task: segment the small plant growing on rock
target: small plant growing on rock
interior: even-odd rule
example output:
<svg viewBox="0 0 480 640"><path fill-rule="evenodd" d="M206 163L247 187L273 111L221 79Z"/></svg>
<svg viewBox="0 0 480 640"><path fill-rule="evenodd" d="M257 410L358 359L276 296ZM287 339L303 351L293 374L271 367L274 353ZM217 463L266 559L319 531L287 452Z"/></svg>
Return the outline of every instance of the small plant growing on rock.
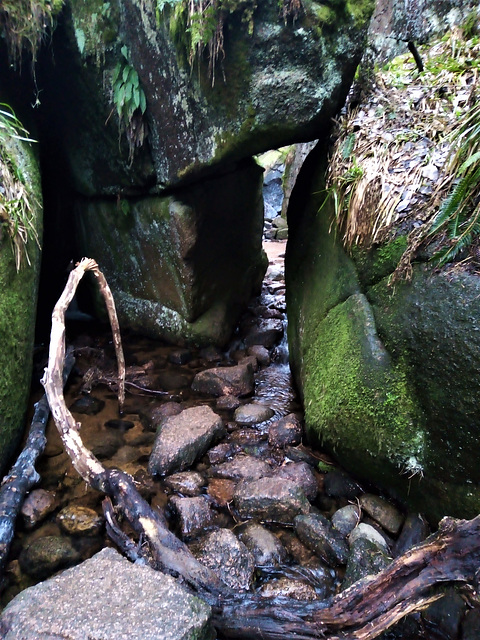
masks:
<svg viewBox="0 0 480 640"><path fill-rule="evenodd" d="M144 121L143 116L146 110L146 99L144 91L140 84L138 73L128 61L128 50L125 45L121 49L123 60L117 63L112 76L112 81L113 99L119 120L120 126L120 131L125 133L129 147L129 159L131 163L133 159L134 150L142 145L146 136L146 125Z"/></svg>
<svg viewBox="0 0 480 640"><path fill-rule="evenodd" d="M6 139L11 138L29 142L33 141L28 137L28 133L22 126L10 108L6 105L0 105L0 166L0 240L5 231L10 240L15 259L17 272L25 262L30 263L27 247L29 238L33 238L38 245L39 241L34 224L33 206L34 202L19 169L11 159L3 143Z"/></svg>

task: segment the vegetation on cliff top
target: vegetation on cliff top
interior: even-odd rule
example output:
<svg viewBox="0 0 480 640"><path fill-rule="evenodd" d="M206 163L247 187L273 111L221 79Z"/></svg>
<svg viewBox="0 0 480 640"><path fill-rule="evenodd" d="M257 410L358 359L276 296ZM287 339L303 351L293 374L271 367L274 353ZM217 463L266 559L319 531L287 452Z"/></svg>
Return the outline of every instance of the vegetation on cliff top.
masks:
<svg viewBox="0 0 480 640"><path fill-rule="evenodd" d="M480 71L480 37L470 21L461 29L456 29L436 42L421 48L425 69L420 73L409 53L401 56L374 73L371 90L360 106L347 112L339 119L328 177L327 190L335 200L338 226L341 230L345 246L350 250L355 245L369 247L401 234L408 234L407 248L397 268L396 276L408 276L411 272L411 262L422 249L441 264L455 260L476 268L480 263L480 256L477 248L480 231L480 142L480 108L478 104L478 75Z"/></svg>

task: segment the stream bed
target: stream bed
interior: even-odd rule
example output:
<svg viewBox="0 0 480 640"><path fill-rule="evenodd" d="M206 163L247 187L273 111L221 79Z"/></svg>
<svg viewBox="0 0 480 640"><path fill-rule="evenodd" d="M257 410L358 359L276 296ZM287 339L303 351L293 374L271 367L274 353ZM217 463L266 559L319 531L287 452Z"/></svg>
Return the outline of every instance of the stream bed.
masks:
<svg viewBox="0 0 480 640"><path fill-rule="evenodd" d="M198 350L171 346L136 335L123 335L127 374L127 395L124 413L119 417L115 386L115 361L110 332L85 324L71 333L77 362L65 391L66 403L81 426L82 441L106 467L118 467L134 476L138 489L153 507L164 512L173 531L230 586L241 591L258 592L267 597L286 596L302 601L326 600L363 576L381 571L395 557L428 535L428 526L421 514L407 513L370 487L362 486L321 451L310 448L304 440L302 407L292 383L288 362L284 276L284 242L266 242L270 263L260 296L252 301L226 351L211 347ZM86 486L71 465L51 418L47 428L47 447L37 467L42 481L27 497L12 547L1 594L0 609L22 590L113 545L105 533L101 494ZM453 593L442 600L442 607L409 617L388 638L460 638L466 604ZM220 425L206 446L196 443L192 461L185 461L185 453L173 451L176 462L165 468L151 450L159 449L157 431L178 428L177 446L212 415ZM241 380L218 382L219 378L238 370ZM41 394L40 388L33 393L32 404Z"/></svg>

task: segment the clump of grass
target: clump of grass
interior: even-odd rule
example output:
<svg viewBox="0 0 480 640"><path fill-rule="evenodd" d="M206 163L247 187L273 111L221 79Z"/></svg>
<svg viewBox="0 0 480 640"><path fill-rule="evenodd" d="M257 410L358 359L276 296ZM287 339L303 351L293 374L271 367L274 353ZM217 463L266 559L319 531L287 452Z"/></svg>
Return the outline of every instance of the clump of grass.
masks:
<svg viewBox="0 0 480 640"><path fill-rule="evenodd" d="M11 244L17 271L26 263L31 264L27 249L29 240L33 239L39 247L39 240L34 221L34 208L36 204L19 170L8 154L3 143L8 138L15 138L22 141L33 142L8 105L1 104L0 109L0 238L6 232Z"/></svg>

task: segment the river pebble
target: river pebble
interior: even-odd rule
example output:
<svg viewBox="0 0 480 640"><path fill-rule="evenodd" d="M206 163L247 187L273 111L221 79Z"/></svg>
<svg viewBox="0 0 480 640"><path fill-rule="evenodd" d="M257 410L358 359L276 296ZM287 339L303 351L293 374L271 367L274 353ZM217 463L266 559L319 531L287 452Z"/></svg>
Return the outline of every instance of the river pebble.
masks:
<svg viewBox="0 0 480 640"><path fill-rule="evenodd" d="M328 519L320 514L310 514L296 517L294 522L295 526L295 530L301 541L315 553L320 558L330 566L334 566L343 565L347 563L349 552L349 548L345 538L333 527Z"/></svg>
<svg viewBox="0 0 480 640"><path fill-rule="evenodd" d="M280 484L276 478L263 477L257 480L243 481L238 485L234 495L234 502L241 519L260 519L266 521L287 524L292 524L296 516L300 514L307 514L310 510L310 505L300 485L290 480L285 480Z"/></svg>
<svg viewBox="0 0 480 640"><path fill-rule="evenodd" d="M244 591L249 589L253 581L255 567L253 557L246 547L235 535L230 529L219 529L206 536L193 550L198 559L204 564L216 572L219 577L226 585L235 590Z"/></svg>
<svg viewBox="0 0 480 640"><path fill-rule="evenodd" d="M283 323L281 320L273 319L267 319L265 320L260 320L256 325L251 328L245 337L245 343L247 347L255 345L261 345L268 349L272 347L279 342L282 337L284 330Z"/></svg>
<svg viewBox="0 0 480 640"><path fill-rule="evenodd" d="M299 580L295 580L287 577L283 577L266 582L260 589L260 594L265 598L288 597L296 600L305 601L313 601L317 599L318 595L315 589L309 584Z"/></svg>
<svg viewBox="0 0 480 640"><path fill-rule="evenodd" d="M302 437L303 429L301 424L296 415L293 413L283 417L269 426L268 440L270 445L274 447L282 448L290 445L294 446L300 444Z"/></svg>
<svg viewBox="0 0 480 640"><path fill-rule="evenodd" d="M271 475L273 471L272 467L265 461L256 457L250 455L238 454L230 461L217 465L213 465L210 470L210 474L215 477L236 480L256 480L265 476Z"/></svg>
<svg viewBox="0 0 480 640"><path fill-rule="evenodd" d="M57 515L57 520L62 530L67 534L75 536L81 535L86 536L90 536L99 534L103 527L104 523L104 518L96 513L93 509L87 507L74 505L68 505L61 510Z"/></svg>
<svg viewBox="0 0 480 640"><path fill-rule="evenodd" d="M278 478L291 480L300 486L303 490L308 500L311 502L316 498L318 490L318 483L311 466L304 462L292 462L290 463L284 464L275 471L274 476Z"/></svg>
<svg viewBox="0 0 480 640"><path fill-rule="evenodd" d="M187 497L171 496L170 503L173 507L178 517L179 526L182 539L186 540L194 538L212 528L214 523L214 514L208 501L205 496L191 497Z"/></svg>
<svg viewBox="0 0 480 640"><path fill-rule="evenodd" d="M375 540L369 537L357 536L351 543L344 579L342 583L342 589L346 589L358 580L369 575L374 575L378 573L389 565L391 560L384 546Z"/></svg>
<svg viewBox="0 0 480 640"><path fill-rule="evenodd" d="M398 534L404 520L403 514L393 505L379 496L367 493L360 496L359 502L362 509L377 522L388 532L394 535Z"/></svg>
<svg viewBox="0 0 480 640"><path fill-rule="evenodd" d="M202 488L205 483L205 479L203 475L196 471L187 471L183 472L179 472L166 477L164 480L164 484L170 489L185 496L192 497L200 495Z"/></svg>
<svg viewBox="0 0 480 640"><path fill-rule="evenodd" d="M238 537L243 542L253 555L256 567L269 566L275 566L285 561L287 553L284 547L276 535L260 524L252 521L239 530Z"/></svg>
<svg viewBox="0 0 480 640"><path fill-rule="evenodd" d="M429 534L429 527L427 522L421 514L409 513L406 518L398 538L393 548L393 553L395 557L401 555L415 545L425 540Z"/></svg>
<svg viewBox="0 0 480 640"><path fill-rule="evenodd" d="M58 500L55 493L41 489L35 489L27 495L20 512L23 519L24 526L28 529L33 528L43 521L47 516L57 508L58 504Z"/></svg>
<svg viewBox="0 0 480 640"><path fill-rule="evenodd" d="M35 540L23 548L19 557L19 561L22 571L31 577L38 580L48 577L58 570L76 564L81 558L81 552L75 548L70 538L61 536L45 536Z"/></svg>
<svg viewBox="0 0 480 640"><path fill-rule="evenodd" d="M220 478L211 478L208 484L207 491L208 494L216 506L225 508L233 501L233 497L237 483L236 481Z"/></svg>
<svg viewBox="0 0 480 640"><path fill-rule="evenodd" d="M261 404L249 403L238 407L235 412L234 417L235 421L242 425L251 425L261 423L269 419L274 415L274 411L270 408Z"/></svg>
<svg viewBox="0 0 480 640"><path fill-rule="evenodd" d="M352 531L360 522L361 512L359 508L355 505L347 505L341 508L334 513L331 520L333 526L344 536L348 536Z"/></svg>
<svg viewBox="0 0 480 640"><path fill-rule="evenodd" d="M192 385L192 390L204 394L215 396L233 395L239 397L250 395L254 389L254 374L253 367L249 363L244 365L241 364L229 367L218 367L205 370L200 372L195 375Z"/></svg>

